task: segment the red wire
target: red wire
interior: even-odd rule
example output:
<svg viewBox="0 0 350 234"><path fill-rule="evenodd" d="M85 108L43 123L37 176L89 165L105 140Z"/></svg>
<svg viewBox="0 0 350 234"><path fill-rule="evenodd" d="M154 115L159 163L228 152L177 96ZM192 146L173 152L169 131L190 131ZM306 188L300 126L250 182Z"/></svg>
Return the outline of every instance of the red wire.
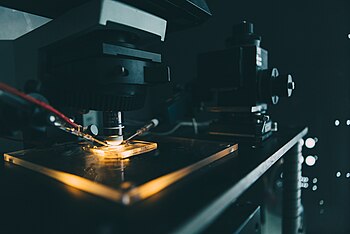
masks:
<svg viewBox="0 0 350 234"><path fill-rule="evenodd" d="M7 92L17 96L21 98L37 105L50 112L54 114L60 118L68 124L75 128L79 128L80 126L77 124L72 122L69 118L59 111L50 105L46 103L36 99L16 89L5 84L0 82L0 89Z"/></svg>

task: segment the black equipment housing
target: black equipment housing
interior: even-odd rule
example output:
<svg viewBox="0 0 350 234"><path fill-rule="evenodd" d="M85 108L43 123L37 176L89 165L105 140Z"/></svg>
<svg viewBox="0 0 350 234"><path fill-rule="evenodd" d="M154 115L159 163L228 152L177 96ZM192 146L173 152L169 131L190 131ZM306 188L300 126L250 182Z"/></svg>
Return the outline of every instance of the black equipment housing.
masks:
<svg viewBox="0 0 350 234"><path fill-rule="evenodd" d="M198 77L196 83L195 99L200 102L206 111L220 113L220 118L210 126L209 134L221 135L252 139L259 142L271 135L271 131L277 129L277 124L273 123L267 113L267 104L277 104L279 97L287 97L291 96L294 86L291 75L279 75L277 68L269 68L268 63L268 51L260 47L261 37L255 34L251 23L244 22L233 27L233 35L226 40L227 48L223 50L210 52L199 55L198 60Z"/></svg>

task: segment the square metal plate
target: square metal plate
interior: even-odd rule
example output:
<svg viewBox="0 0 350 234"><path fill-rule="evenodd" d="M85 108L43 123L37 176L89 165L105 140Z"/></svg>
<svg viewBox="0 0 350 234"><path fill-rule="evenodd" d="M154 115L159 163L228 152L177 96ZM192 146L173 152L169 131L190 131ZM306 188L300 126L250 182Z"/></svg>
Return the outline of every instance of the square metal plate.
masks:
<svg viewBox="0 0 350 234"><path fill-rule="evenodd" d="M156 141L158 146L155 150L132 157L124 159L119 157L114 160L101 160L101 154L86 149L88 143L73 143L58 145L49 148L25 150L4 154L4 160L16 164L43 174L73 187L118 203L128 205L146 198L158 192L180 180L185 179L200 169L209 169L208 165L230 155L238 149L238 145L208 141L180 138L168 138L151 139ZM138 144L143 144L146 148L150 149L151 145L156 143L138 141Z"/></svg>

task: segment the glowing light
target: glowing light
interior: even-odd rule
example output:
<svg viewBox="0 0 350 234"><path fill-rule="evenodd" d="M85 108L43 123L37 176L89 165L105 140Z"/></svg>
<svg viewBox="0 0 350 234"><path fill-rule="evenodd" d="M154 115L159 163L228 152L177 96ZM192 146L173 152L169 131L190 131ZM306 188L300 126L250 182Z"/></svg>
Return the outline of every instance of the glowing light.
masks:
<svg viewBox="0 0 350 234"><path fill-rule="evenodd" d="M313 191L316 191L317 189L317 185L314 185L312 188Z"/></svg>
<svg viewBox="0 0 350 234"><path fill-rule="evenodd" d="M141 186L140 186L129 191L129 195L132 196L136 196L140 199L148 197L153 194L161 190L170 184L175 182L181 178L191 173L194 168L197 168L201 166L199 165L205 165L218 159L226 156L226 151L230 151L232 150L228 148L202 160L192 165L186 167L179 170L166 175L160 177L156 179L146 183ZM234 145L231 147L233 147L237 150L238 149L238 145Z"/></svg>
<svg viewBox="0 0 350 234"><path fill-rule="evenodd" d="M51 122L55 122L56 120L55 116L51 115L49 118L50 123Z"/></svg>
<svg viewBox="0 0 350 234"><path fill-rule="evenodd" d="M341 172L339 170L336 174L336 177L340 178L339 177L341 176Z"/></svg>
<svg viewBox="0 0 350 234"><path fill-rule="evenodd" d="M150 181L136 187L130 187L130 184L123 184L124 188L130 188L124 192L123 187L119 188L111 187L107 184L100 184L100 181L96 181L65 172L58 171L57 169L51 169L41 165L32 163L10 155L5 154L4 157L5 160L43 174L55 179L68 185L115 202L121 202L127 205L146 198L160 191L170 185L180 180L190 174L201 168L204 168L213 163L227 156L232 152L232 148L236 151L238 148L238 143L227 148L186 167L153 179ZM154 146L156 150L157 143L132 141L129 144L121 147L134 149L138 144L141 149L150 149L146 147ZM83 155L82 158L84 163L96 162L95 159L103 158L103 159L108 157L108 150L103 157L99 157L93 154ZM128 162L133 160L125 159L118 159L119 162ZM96 147L91 149L99 150L104 147ZM22 155L23 150L13 154L18 154ZM85 150L91 150L88 148L82 148ZM86 162L85 156L89 158ZM116 173L119 175L119 169Z"/></svg>
<svg viewBox="0 0 350 234"><path fill-rule="evenodd" d="M320 200L319 202L319 206L320 204L321 206L324 204L324 200Z"/></svg>
<svg viewBox="0 0 350 234"><path fill-rule="evenodd" d="M317 183L318 179L317 181L317 178L314 178L313 181L313 183Z"/></svg>
<svg viewBox="0 0 350 234"><path fill-rule="evenodd" d="M306 157L305 162L308 166L314 166L316 162L316 158L313 156L310 155Z"/></svg>
<svg viewBox="0 0 350 234"><path fill-rule="evenodd" d="M314 148L316 144L317 140L317 138L308 138L307 140L306 138L305 145L306 147L312 149L310 148Z"/></svg>
<svg viewBox="0 0 350 234"><path fill-rule="evenodd" d="M350 39L350 34L346 35L348 36L348 39Z"/></svg>
<svg viewBox="0 0 350 234"><path fill-rule="evenodd" d="M107 143L112 146L117 146L122 144L123 142L123 137L114 137L112 138L108 139L110 140L106 140Z"/></svg>
<svg viewBox="0 0 350 234"><path fill-rule="evenodd" d="M130 143L128 144L114 145L106 147L102 146L103 147L84 147L84 150L90 151L92 153L97 156L99 156L100 160L109 161L124 159L133 156L151 151L157 149L157 144L152 142L134 141L130 141Z"/></svg>
<svg viewBox="0 0 350 234"><path fill-rule="evenodd" d="M9 155L4 155L9 159L13 158L16 159L16 164L51 177L61 182L78 189L100 196L113 201L118 201L121 199L121 195L120 191L110 188L102 184L99 184L94 181L89 180L76 175L51 169L29 162L23 160Z"/></svg>
<svg viewBox="0 0 350 234"><path fill-rule="evenodd" d="M347 120L346 123L347 126L350 126L350 120Z"/></svg>
<svg viewBox="0 0 350 234"><path fill-rule="evenodd" d="M334 122L335 126L339 126L340 125L340 121L339 120L335 120Z"/></svg>
<svg viewBox="0 0 350 234"><path fill-rule="evenodd" d="M346 178L350 178L350 173L347 173L346 176Z"/></svg>

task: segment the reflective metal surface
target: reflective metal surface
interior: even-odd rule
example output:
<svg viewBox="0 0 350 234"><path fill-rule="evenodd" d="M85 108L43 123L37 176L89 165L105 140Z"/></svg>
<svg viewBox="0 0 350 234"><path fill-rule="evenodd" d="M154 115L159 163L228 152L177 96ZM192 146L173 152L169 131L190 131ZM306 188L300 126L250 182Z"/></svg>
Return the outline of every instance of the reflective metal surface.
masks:
<svg viewBox="0 0 350 234"><path fill-rule="evenodd" d="M207 166L216 161L229 155L238 149L238 145L229 145L216 142L179 138L163 138L159 139L150 139L157 141L158 149L150 152L126 159L120 158L119 156L107 158L110 160L100 160L105 157L105 153L101 154L101 148L96 149L92 148L86 149L88 146L86 143L78 145L73 143L60 145L45 149L36 149L20 151L12 153L8 153L4 155L4 160L13 163L46 175L74 187L101 197L120 203L127 205L146 198L158 192L180 180L186 178L200 169L211 169ZM149 145L144 142L138 142L151 147L154 142Z"/></svg>

